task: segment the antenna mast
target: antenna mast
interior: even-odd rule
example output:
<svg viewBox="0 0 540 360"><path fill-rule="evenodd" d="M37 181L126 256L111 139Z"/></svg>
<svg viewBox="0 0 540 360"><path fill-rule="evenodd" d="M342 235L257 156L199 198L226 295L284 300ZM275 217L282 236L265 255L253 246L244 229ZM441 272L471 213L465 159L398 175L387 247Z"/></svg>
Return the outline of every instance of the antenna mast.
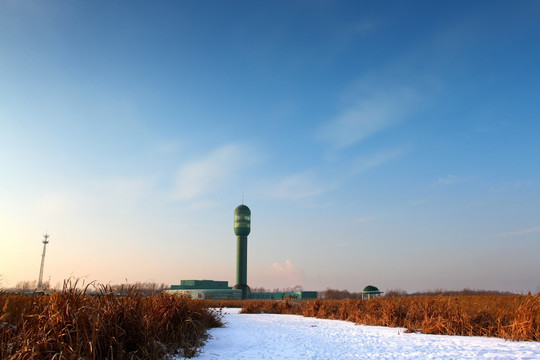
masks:
<svg viewBox="0 0 540 360"><path fill-rule="evenodd" d="M48 238L51 237L47 234L43 235L44 238L42 242L44 244L41 262L40 271L38 280L37 289L40 290L42 289L42 282L44 266L44 262L46 251L46 245L49 243Z"/></svg>

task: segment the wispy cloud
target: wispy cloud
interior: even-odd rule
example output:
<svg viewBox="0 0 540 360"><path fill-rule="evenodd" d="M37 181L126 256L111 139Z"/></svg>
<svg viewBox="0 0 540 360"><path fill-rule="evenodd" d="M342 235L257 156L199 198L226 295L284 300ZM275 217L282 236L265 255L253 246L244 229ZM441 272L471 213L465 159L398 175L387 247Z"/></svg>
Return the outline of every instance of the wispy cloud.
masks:
<svg viewBox="0 0 540 360"><path fill-rule="evenodd" d="M499 233L494 236L498 237L513 237L522 235L536 232L540 231L540 226L538 226L532 228L514 231L511 232Z"/></svg>
<svg viewBox="0 0 540 360"><path fill-rule="evenodd" d="M355 170L360 172L368 170L382 165L386 163L402 156L407 152L403 149L389 149L382 151L355 159L353 166Z"/></svg>
<svg viewBox="0 0 540 360"><path fill-rule="evenodd" d="M216 149L204 157L193 161L186 164L179 169L176 175L176 179L174 188L172 192L172 199L180 201L192 200L206 194L214 193L227 183L241 168L254 162L254 158L250 150L238 144L230 144Z"/></svg>
<svg viewBox="0 0 540 360"><path fill-rule="evenodd" d="M490 189L491 192L499 193L507 191L519 190L523 188L525 188L533 184L532 183L531 181L513 181L511 182L503 182L496 185L491 186Z"/></svg>
<svg viewBox="0 0 540 360"><path fill-rule="evenodd" d="M455 175L452 174L438 179L433 184L432 182L432 186L444 186L451 185L460 184L465 182L465 178L459 177Z"/></svg>
<svg viewBox="0 0 540 360"><path fill-rule="evenodd" d="M330 186L326 185L315 179L315 176L310 172L303 173L295 174L286 177L278 181L273 185L270 188L266 193L272 197L283 199L294 200L316 196L329 190Z"/></svg>
<svg viewBox="0 0 540 360"><path fill-rule="evenodd" d="M412 110L417 107L419 96L416 91L408 87L396 87L379 91L375 91L371 92L357 100L353 105L346 109L335 118L321 127L319 131L318 137L323 140L328 142L337 148L344 148L352 145L398 124L409 116Z"/></svg>

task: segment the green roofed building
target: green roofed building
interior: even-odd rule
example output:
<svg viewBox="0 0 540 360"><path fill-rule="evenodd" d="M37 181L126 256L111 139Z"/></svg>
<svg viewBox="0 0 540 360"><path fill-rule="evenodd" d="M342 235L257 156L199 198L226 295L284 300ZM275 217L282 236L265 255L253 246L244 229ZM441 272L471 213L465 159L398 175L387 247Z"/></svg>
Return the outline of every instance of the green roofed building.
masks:
<svg viewBox="0 0 540 360"><path fill-rule="evenodd" d="M181 285L171 285L171 290L179 290L200 289L232 289L232 287L229 287L227 281L202 280L181 280Z"/></svg>
<svg viewBox="0 0 540 360"><path fill-rule="evenodd" d="M365 287L361 293L362 295L362 299L369 299L374 298L380 296L384 292L378 291L380 290L376 287L371 285L369 285Z"/></svg>
<svg viewBox="0 0 540 360"><path fill-rule="evenodd" d="M181 280L181 285L172 285L166 292L170 294L186 295L195 299L234 300L240 300L244 297L241 289L234 289L228 286L228 281L200 280ZM278 292L256 293L250 293L247 299L262 300L299 300L316 299L318 294L316 291L299 291L295 292Z"/></svg>
<svg viewBox="0 0 540 360"><path fill-rule="evenodd" d="M165 291L170 294L187 295L195 299L204 299L227 300L238 300L242 299L242 290L236 290L229 287L227 281L201 280L182 280L180 285L171 285L171 289Z"/></svg>

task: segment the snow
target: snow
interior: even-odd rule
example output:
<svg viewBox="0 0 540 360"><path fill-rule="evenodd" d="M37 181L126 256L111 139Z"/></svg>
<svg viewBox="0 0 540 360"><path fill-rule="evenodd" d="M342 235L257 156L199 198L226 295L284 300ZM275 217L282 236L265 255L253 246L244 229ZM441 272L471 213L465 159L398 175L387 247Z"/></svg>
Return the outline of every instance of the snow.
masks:
<svg viewBox="0 0 540 360"><path fill-rule="evenodd" d="M391 359L526 359L540 359L540 342L514 342L496 338L410 334L405 333L403 328L394 328L358 325L350 322L318 319L292 315L258 314L239 314L239 309L223 309L226 327L209 330L211 337L203 348L197 360L212 359Z"/></svg>

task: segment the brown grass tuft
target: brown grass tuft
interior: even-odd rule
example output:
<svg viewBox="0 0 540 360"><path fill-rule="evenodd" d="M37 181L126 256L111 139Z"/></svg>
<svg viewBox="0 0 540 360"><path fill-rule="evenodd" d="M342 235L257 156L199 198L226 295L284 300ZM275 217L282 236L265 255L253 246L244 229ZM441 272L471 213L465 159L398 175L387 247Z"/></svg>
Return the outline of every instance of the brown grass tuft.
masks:
<svg viewBox="0 0 540 360"><path fill-rule="evenodd" d="M540 341L540 295L530 296L461 296L449 297L437 296L423 297L379 298L368 300L351 299L347 300L318 300L289 302L277 301L246 301L242 308L242 313L258 313L262 312L292 314L321 318L351 321L360 324L408 328L408 332L419 332L433 334L498 337L506 339L521 341Z"/></svg>
<svg viewBox="0 0 540 360"><path fill-rule="evenodd" d="M76 282L68 282L62 291L49 296L0 295L0 359L8 359L127 359L160 359L170 354L180 353L187 357L194 356L207 337L206 329L222 326L220 313L203 307L201 303L189 298L162 294L150 297L143 297L133 289L127 297L116 297L106 286L101 287L100 295L90 296L85 289L78 291Z"/></svg>

